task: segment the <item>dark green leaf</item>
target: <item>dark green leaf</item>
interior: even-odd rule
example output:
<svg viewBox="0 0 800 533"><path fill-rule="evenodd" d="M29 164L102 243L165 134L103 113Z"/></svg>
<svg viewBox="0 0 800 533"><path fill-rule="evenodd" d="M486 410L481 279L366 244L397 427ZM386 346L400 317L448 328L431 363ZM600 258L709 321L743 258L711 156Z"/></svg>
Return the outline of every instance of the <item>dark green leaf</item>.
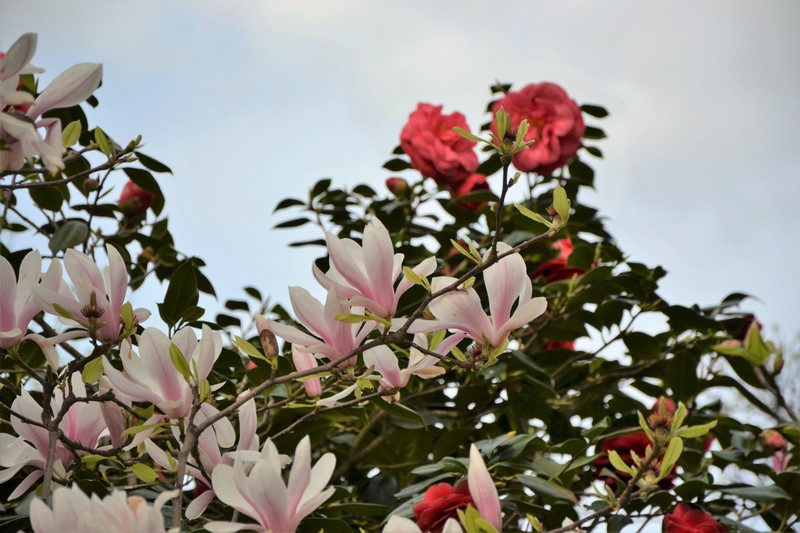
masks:
<svg viewBox="0 0 800 533"><path fill-rule="evenodd" d="M79 245L85 241L89 234L89 228L85 221L79 220L69 220L55 231L51 237L48 245L51 251L55 254L72 247Z"/></svg>
<svg viewBox="0 0 800 533"><path fill-rule="evenodd" d="M274 212L291 207L298 206L303 206L306 204L302 201L294 198L285 198L279 202L276 206L273 211Z"/></svg>
<svg viewBox="0 0 800 533"><path fill-rule="evenodd" d="M134 152L143 166L146 168L155 172L164 173L172 173L171 169L167 166L151 157L144 154L140 152Z"/></svg>
<svg viewBox="0 0 800 533"><path fill-rule="evenodd" d="M274 228L276 229L296 227L303 225L310 222L309 218L302 217L300 218L293 219L275 225Z"/></svg>
<svg viewBox="0 0 800 533"><path fill-rule="evenodd" d="M64 199L61 193L57 187L42 187L40 188L34 188L29 191L32 199L38 206L45 210L56 212L60 210Z"/></svg>
<svg viewBox="0 0 800 533"><path fill-rule="evenodd" d="M642 332L632 332L627 334L623 337L623 341L628 349L629 353L635 360L646 359L656 359L660 357L663 352L659 343L654 337Z"/></svg>
<svg viewBox="0 0 800 533"><path fill-rule="evenodd" d="M196 281L195 270L190 259L182 263L174 272L171 277L169 285L165 295L164 302L158 305L161 317L168 325L173 326L182 317L185 310L190 307L196 305L198 298L197 279Z"/></svg>
<svg viewBox="0 0 800 533"><path fill-rule="evenodd" d="M608 111L604 107L597 105L589 104L585 104L580 106L581 111L587 114L597 118L603 118L609 115Z"/></svg>
<svg viewBox="0 0 800 533"><path fill-rule="evenodd" d="M516 477L523 485L533 490L537 496L544 496L567 501L577 505L577 499L571 491L563 487L552 482L548 481L543 478L526 475L520 475Z"/></svg>
<svg viewBox="0 0 800 533"><path fill-rule="evenodd" d="M412 168L411 165L408 161L398 158L394 158L386 162L382 167L390 171L396 172Z"/></svg>
<svg viewBox="0 0 800 533"><path fill-rule="evenodd" d="M381 399L375 399L372 403L376 404L381 409L390 415L397 418L418 424L421 427L427 427L424 418L417 412L399 403L389 403Z"/></svg>

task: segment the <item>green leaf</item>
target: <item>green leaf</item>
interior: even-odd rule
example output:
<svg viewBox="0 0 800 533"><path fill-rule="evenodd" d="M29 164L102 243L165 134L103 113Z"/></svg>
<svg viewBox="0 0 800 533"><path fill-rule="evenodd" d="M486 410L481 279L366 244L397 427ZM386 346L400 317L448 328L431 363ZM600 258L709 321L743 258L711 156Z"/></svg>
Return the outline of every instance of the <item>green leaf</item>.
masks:
<svg viewBox="0 0 800 533"><path fill-rule="evenodd" d="M608 452L608 457L610 462L614 468L620 471L626 472L632 476L636 476L636 470L632 467L628 465L624 462L616 451L612 450Z"/></svg>
<svg viewBox="0 0 800 533"><path fill-rule="evenodd" d="M587 114L597 118L603 118L609 115L608 111L604 107L597 105L589 104L585 104L580 106L581 111Z"/></svg>
<svg viewBox="0 0 800 533"><path fill-rule="evenodd" d="M51 237L48 246L54 255L62 251L80 244L84 242L89 234L89 226L82 220L69 220L55 231Z"/></svg>
<svg viewBox="0 0 800 533"><path fill-rule="evenodd" d="M98 357L85 365L81 373L82 379L84 383L89 384L97 382L103 373L104 368L102 358Z"/></svg>
<svg viewBox="0 0 800 533"><path fill-rule="evenodd" d="M524 206L520 204L515 204L514 207L524 216L534 221L544 225L549 228L553 228L553 224L542 216L532 211Z"/></svg>
<svg viewBox="0 0 800 533"><path fill-rule="evenodd" d="M293 219L277 224L272 228L277 229L282 229L287 228L298 227L310 222L310 219L303 217Z"/></svg>
<svg viewBox="0 0 800 533"><path fill-rule="evenodd" d="M170 343L169 350L170 358L174 366L187 382L191 381L192 377L191 368L190 370L189 364L179 347L173 343Z"/></svg>
<svg viewBox="0 0 800 533"><path fill-rule="evenodd" d="M103 131L99 126L95 128L94 133L95 141L100 149L102 153L103 153L110 158L113 154L112 145L104 131Z"/></svg>
<svg viewBox="0 0 800 533"><path fill-rule="evenodd" d="M134 152L137 157L142 165L146 168L154 172L165 173L172 173L171 169L166 165L140 152Z"/></svg>
<svg viewBox="0 0 800 533"><path fill-rule="evenodd" d="M75 120L77 121L70 122L64 129L61 136L62 140L62 146L66 148L70 147L77 143L80 137L81 133L81 124L79 120Z"/></svg>
<svg viewBox="0 0 800 533"><path fill-rule="evenodd" d="M408 161L398 158L394 158L384 163L383 168L384 168L390 171L397 172L412 168L411 165Z"/></svg>
<svg viewBox="0 0 800 533"><path fill-rule="evenodd" d="M163 320L171 327L178 322L187 308L196 305L198 297L197 281L193 265L187 260L182 263L173 273L163 303L159 305L159 312Z"/></svg>
<svg viewBox="0 0 800 533"><path fill-rule="evenodd" d="M422 427L427 427L424 418L417 412L406 406L399 403L389 403L380 398L377 398L371 402L390 415L399 419L404 420L417 424Z"/></svg>
<svg viewBox="0 0 800 533"><path fill-rule="evenodd" d="M623 341L628 349L629 353L634 360L653 360L661 357L662 351L660 344L654 337L642 332L635 331L627 334L623 337Z"/></svg>
<svg viewBox="0 0 800 533"><path fill-rule="evenodd" d="M38 206L46 210L56 212L61 209L64 199L58 187L43 187L32 189L29 191L31 198L36 204Z"/></svg>
<svg viewBox="0 0 800 533"><path fill-rule="evenodd" d="M571 203L567 196L565 189L558 185L553 192L553 205L561 220L562 225L566 223L570 214L570 207Z"/></svg>
<svg viewBox="0 0 800 533"><path fill-rule="evenodd" d="M677 431L677 435L684 438L694 438L699 437L705 435L718 424L716 420L714 421L700 425L683 428Z"/></svg>
<svg viewBox="0 0 800 533"><path fill-rule="evenodd" d="M542 495L561 500L568 501L577 505L577 499L573 492L568 489L539 477L524 475L518 475L517 478L522 484L531 489L538 495Z"/></svg>
<svg viewBox="0 0 800 533"><path fill-rule="evenodd" d="M162 192L158 183L151 173L143 169L127 167L122 169L130 180L143 189L153 194L154 200L151 208L156 216L162 212L164 205L164 197Z"/></svg>
<svg viewBox="0 0 800 533"><path fill-rule="evenodd" d="M661 464L660 473L658 479L662 479L668 475L672 470L673 467L677 462L683 450L683 440L679 437L673 437L669 443L662 459L661 460Z"/></svg>
<svg viewBox="0 0 800 533"><path fill-rule="evenodd" d="M151 483L155 482L158 478L158 474L154 469L147 465L142 463L135 463L131 468L132 473L139 479L145 483Z"/></svg>
<svg viewBox="0 0 800 533"><path fill-rule="evenodd" d="M124 327L124 331L123 332L124 336L129 336L133 331L135 327L136 323L135 316L133 310L132 304L129 302L125 302L120 310L120 317Z"/></svg>
<svg viewBox="0 0 800 533"><path fill-rule="evenodd" d="M251 359L258 359L270 362L268 358L257 350L251 343L239 336L235 336L234 341L235 345Z"/></svg>
<svg viewBox="0 0 800 533"><path fill-rule="evenodd" d="M460 135L465 138L476 142L483 143L489 143L486 140L476 135L475 135L468 131L459 127L454 127L453 130Z"/></svg>
<svg viewBox="0 0 800 533"><path fill-rule="evenodd" d="M352 324L362 323L371 320L371 318L363 315L351 314L347 313L336 314L335 319L337 321Z"/></svg>
<svg viewBox="0 0 800 533"><path fill-rule="evenodd" d="M292 198L285 198L277 204L273 211L273 213L286 208L298 206L304 206L305 204L304 202L298 199Z"/></svg>
<svg viewBox="0 0 800 533"><path fill-rule="evenodd" d="M772 485L764 487L753 487L749 486L741 487L712 487L711 489L720 491L725 494L736 496L760 503L766 503L781 499L791 499L790 495L780 487L776 485Z"/></svg>

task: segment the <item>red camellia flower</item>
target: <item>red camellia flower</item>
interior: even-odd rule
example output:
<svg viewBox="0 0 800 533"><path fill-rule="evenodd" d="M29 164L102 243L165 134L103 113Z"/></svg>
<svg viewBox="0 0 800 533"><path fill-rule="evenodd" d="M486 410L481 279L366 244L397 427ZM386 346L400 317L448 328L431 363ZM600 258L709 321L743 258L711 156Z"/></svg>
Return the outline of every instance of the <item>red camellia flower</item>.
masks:
<svg viewBox="0 0 800 533"><path fill-rule="evenodd" d="M602 443L601 451L604 453L595 460L595 479L603 479L605 483L611 487L616 486L616 481L612 476L602 477L601 472L604 467L614 471L616 475L623 483L627 483L632 477L626 472L617 470L612 466L608 457L608 451L616 451L624 462L629 465L633 465L632 452L641 458L645 456L647 446L652 445L649 438L645 432L638 432L607 439ZM676 466L664 479L659 482L659 486L664 489L672 488L674 479L677 477Z"/></svg>
<svg viewBox="0 0 800 533"><path fill-rule="evenodd" d="M409 186L408 182L404 179L400 177L388 177L385 183L388 190L396 196L400 197L404 197L408 195L409 191Z"/></svg>
<svg viewBox="0 0 800 533"><path fill-rule="evenodd" d="M529 148L513 155L513 165L521 171L548 174L569 162L580 147L585 128L579 107L560 86L548 82L526 85L519 91L512 91L493 105L495 114L501 107L510 115L512 128L517 129L522 120L528 119L529 129L525 137L526 141L536 141ZM497 134L496 124L492 123L492 131Z"/></svg>
<svg viewBox="0 0 800 533"><path fill-rule="evenodd" d="M584 270L567 265L568 260L573 250L573 246L569 238L557 240L553 244L553 248L558 250L559 254L556 258L545 261L530 275L531 279L535 279L540 276L544 277L547 283L564 280L569 280L574 276L584 274Z"/></svg>
<svg viewBox="0 0 800 533"><path fill-rule="evenodd" d="M575 341L561 341L563 342L555 341L549 341L543 345L542 349L545 350L560 349L564 349L574 351L575 349Z"/></svg>
<svg viewBox="0 0 800 533"><path fill-rule="evenodd" d="M680 503L673 511L664 517L663 528L664 533L726 533L729 531L725 526L721 524L709 513L691 504L685 503Z"/></svg>
<svg viewBox="0 0 800 533"><path fill-rule="evenodd" d="M424 533L438 533L442 531L446 521L450 518L458 518L457 511L466 509L470 505L476 506L469 492L468 482L461 482L454 487L447 483L442 483L429 487L424 496L423 501L414 506L413 510L419 529Z"/></svg>
<svg viewBox="0 0 800 533"><path fill-rule="evenodd" d="M450 186L451 197L456 198L476 191L485 190L491 190L484 174L472 174L466 179ZM457 204L469 210L476 211L484 206L487 202L466 202L456 200Z"/></svg>
<svg viewBox="0 0 800 533"><path fill-rule="evenodd" d="M466 179L478 168L478 159L474 151L475 142L465 138L452 130L455 126L465 130L469 128L463 115L457 112L447 115L442 114L442 106L420 103L415 111L410 114L409 119L401 132L400 145L411 161L411 166L427 177L433 178L438 184L453 185Z"/></svg>
<svg viewBox="0 0 800 533"><path fill-rule="evenodd" d="M140 187L130 180L125 185L120 196L118 204L121 211L127 215L139 215L144 213L153 203L155 198L153 194Z"/></svg>

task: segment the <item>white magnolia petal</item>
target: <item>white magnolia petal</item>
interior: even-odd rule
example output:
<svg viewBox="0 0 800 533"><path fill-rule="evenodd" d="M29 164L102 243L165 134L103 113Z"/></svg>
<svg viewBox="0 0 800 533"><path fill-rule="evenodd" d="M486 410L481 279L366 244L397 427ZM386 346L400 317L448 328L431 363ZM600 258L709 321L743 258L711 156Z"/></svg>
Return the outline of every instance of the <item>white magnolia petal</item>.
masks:
<svg viewBox="0 0 800 533"><path fill-rule="evenodd" d="M204 513L208 506L214 499L217 496L213 490L207 490L193 499L186 508L185 515L189 520L193 520L199 517Z"/></svg>
<svg viewBox="0 0 800 533"><path fill-rule="evenodd" d="M14 42L0 61L0 80L16 77L30 61L35 53L37 45L37 35L34 33L25 33Z"/></svg>
<svg viewBox="0 0 800 533"><path fill-rule="evenodd" d="M481 516L499 531L502 527L501 505L495 485L476 446L472 444L470 450L470 456L468 472L468 484L470 493Z"/></svg>
<svg viewBox="0 0 800 533"><path fill-rule="evenodd" d="M38 97L28 112L28 116L37 117L51 109L69 107L79 104L88 98L99 85L102 77L102 65L91 63L82 63L69 68L56 77Z"/></svg>
<svg viewBox="0 0 800 533"><path fill-rule="evenodd" d="M395 515L392 515L389 519L383 530L383 533L422 533L418 526L414 522L407 518Z"/></svg>

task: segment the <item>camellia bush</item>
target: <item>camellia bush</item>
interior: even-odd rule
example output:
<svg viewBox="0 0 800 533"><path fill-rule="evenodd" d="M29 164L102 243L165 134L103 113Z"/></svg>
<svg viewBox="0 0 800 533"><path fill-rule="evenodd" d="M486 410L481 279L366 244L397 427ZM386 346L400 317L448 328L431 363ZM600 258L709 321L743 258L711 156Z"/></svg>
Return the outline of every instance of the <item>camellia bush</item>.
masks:
<svg viewBox="0 0 800 533"><path fill-rule="evenodd" d="M590 160L601 156L603 107L577 104L557 83L492 86L486 125L471 131L462 114L422 102L412 113L385 168L392 173L383 192L364 184L345 189L324 178L303 197L278 202L279 229L318 225L315 239L293 243L320 251L313 268L322 302L303 287L288 287L291 309L270 305L255 285L229 298L216 294L201 259L182 249L170 231L158 179L171 169L140 150L142 140L121 141L89 121L103 69L90 63L73 66L44 84L41 69L32 66L37 36L26 33L0 59L0 190L2 199L0 278L0 530L45 532L270 531L498 532L503 531L791 531L800 523L798 390L779 349L763 337L757 319L739 308L746 296L737 292L708 307L667 302L658 291L665 270L638 262L621 250L596 209L581 202L582 192L596 183ZM135 310L127 299L150 277L162 282L164 297ZM200 292L217 297L225 309L216 315L198 306Z"/></svg>

